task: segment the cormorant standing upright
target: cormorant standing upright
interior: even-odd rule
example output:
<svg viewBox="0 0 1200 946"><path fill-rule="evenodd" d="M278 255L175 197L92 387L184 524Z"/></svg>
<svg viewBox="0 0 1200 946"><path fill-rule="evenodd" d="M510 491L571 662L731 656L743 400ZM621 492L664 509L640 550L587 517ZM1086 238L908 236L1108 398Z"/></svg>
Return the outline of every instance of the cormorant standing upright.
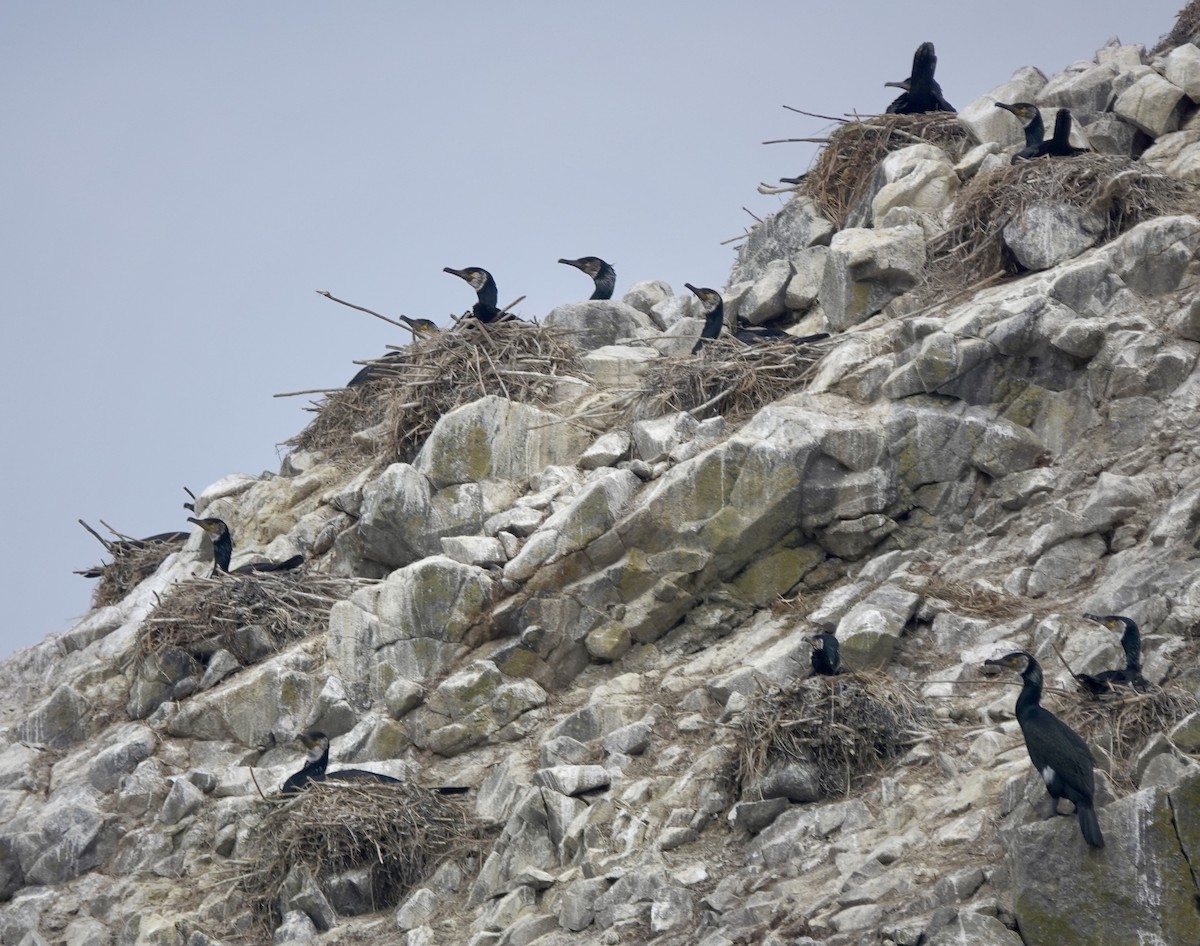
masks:
<svg viewBox="0 0 1200 946"><path fill-rule="evenodd" d="M944 98L939 84L934 77L937 60L932 42L924 42L914 52L911 76L900 82L887 82L884 87L897 87L904 91L886 109L887 114L916 114L939 111L952 112L957 111Z"/></svg>
<svg viewBox="0 0 1200 946"><path fill-rule="evenodd" d="M579 269L593 279L595 287L593 293L589 298L593 300L611 300L615 288L616 276L615 269L607 262L597 257L588 256L574 260L566 259L559 259L558 263L569 265Z"/></svg>
<svg viewBox="0 0 1200 946"><path fill-rule="evenodd" d="M1016 714L1033 766L1041 776L1053 801L1055 815L1059 799L1064 797L1074 803L1082 835L1091 847L1104 847L1104 841L1094 808L1094 763L1088 746L1076 732L1040 705L1043 677L1040 665L1030 653L1018 651L997 659L986 660L985 664L1020 671L1024 683L1016 702Z"/></svg>
<svg viewBox="0 0 1200 946"><path fill-rule="evenodd" d="M996 106L1011 112L1024 124L1025 146L1014 155L1010 163L1015 164L1020 161L1029 160L1044 156L1059 157L1069 157L1084 153L1085 149L1073 147L1069 141L1073 117L1068 109L1059 109L1056 115L1054 131L1050 139L1046 141L1043 121L1036 106L1027 102L1021 102L1010 104L997 102Z"/></svg>
<svg viewBox="0 0 1200 946"><path fill-rule="evenodd" d="M1121 645L1125 655L1125 668L1121 670L1108 670L1094 675L1082 674L1073 674L1081 687L1094 695L1101 695L1111 693L1114 685L1124 685L1140 689L1148 688L1148 684L1141 674L1141 651L1140 630L1137 624L1129 617L1118 615L1099 615L1085 613L1083 617L1097 622L1113 631L1122 631Z"/></svg>
<svg viewBox="0 0 1200 946"><path fill-rule="evenodd" d="M188 517L188 521L200 526L212 539L214 566L211 576L214 577L220 572L242 575L251 573L292 570L303 564L304 558L298 554L280 563L268 562L259 562L244 564L231 572L229 567L231 560L233 545L231 533L227 525L223 520L213 517L201 519Z"/></svg>
<svg viewBox="0 0 1200 946"><path fill-rule="evenodd" d="M460 270L445 266L443 271L457 276L470 284L477 293L477 300L472 309L473 316L481 322L490 323L502 320L506 316L498 307L498 290L494 279L488 271L477 267L470 267Z"/></svg>
<svg viewBox="0 0 1200 946"><path fill-rule="evenodd" d="M819 675L833 676L840 673L840 659L839 646L836 636L832 633L825 632L808 638L812 647L811 661L814 672Z"/></svg>
<svg viewBox="0 0 1200 946"><path fill-rule="evenodd" d="M698 297L705 315L705 324L692 350L692 354L698 353L703 346L705 340L715 339L719 336L724 323L723 300L720 293L710 288L699 288L689 283L685 283L685 287L691 291Z"/></svg>

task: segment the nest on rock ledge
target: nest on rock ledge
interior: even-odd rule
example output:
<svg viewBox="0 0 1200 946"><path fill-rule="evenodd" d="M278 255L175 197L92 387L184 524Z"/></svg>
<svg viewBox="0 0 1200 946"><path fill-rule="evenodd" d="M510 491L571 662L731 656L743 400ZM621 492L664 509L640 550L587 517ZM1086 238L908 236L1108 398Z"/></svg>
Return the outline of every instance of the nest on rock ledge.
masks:
<svg viewBox="0 0 1200 946"><path fill-rule="evenodd" d="M810 170L806 173L801 191L812 198L818 210L840 229L844 226L848 215L869 191L878 165L888 154L916 144L928 143L943 148L955 160L963 155L972 142L954 113L934 112L914 115L886 114L871 117L864 121L843 123L829 137Z"/></svg>
<svg viewBox="0 0 1200 946"><path fill-rule="evenodd" d="M639 388L625 398L624 415L630 419L653 418L679 412L687 412L700 419L719 414L734 422L748 417L763 407L787 395L803 391L816 375L816 365L828 350L827 341L799 344L784 341L771 341L746 345L728 336L707 342L699 355L658 359L642 377Z"/></svg>
<svg viewBox="0 0 1200 946"><path fill-rule="evenodd" d="M857 781L905 753L908 749L929 736L933 718L930 710L910 687L879 672L808 678L772 689L751 699L741 717L740 752L737 765L737 786L743 798L775 766L794 763L814 766L821 796L848 794Z"/></svg>
<svg viewBox="0 0 1200 946"><path fill-rule="evenodd" d="M1149 60L1159 55L1167 53L1179 46L1196 41L1200 36L1200 0L1191 0L1178 14L1177 21L1173 27L1147 55Z"/></svg>
<svg viewBox="0 0 1200 946"><path fill-rule="evenodd" d="M274 805L238 846L250 855L232 863L238 889L246 896L268 932L280 922L279 891L293 869L305 869L322 889L341 874L366 869L370 887L357 893L368 899L363 912L394 906L445 859L477 853L485 831L469 814L469 802L458 796L444 796L423 787L404 782L313 782L296 799Z"/></svg>
<svg viewBox="0 0 1200 946"><path fill-rule="evenodd" d="M186 540L184 532L145 539L135 539L117 534L117 541L106 540L84 523L88 531L100 541L112 558L112 562L75 572L89 578L98 578L99 582L92 594L92 607L96 608L113 604L121 600L139 583L154 573L167 557L182 548Z"/></svg>
<svg viewBox="0 0 1200 946"><path fill-rule="evenodd" d="M141 624L134 660L139 664L148 660L161 661L171 652L180 653L204 666L218 649L233 653L243 665L255 662L297 640L326 630L331 606L360 587L375 583L371 580L336 578L300 570L239 575L225 574L178 583ZM255 633L243 636L237 632L253 627Z"/></svg>
<svg viewBox="0 0 1200 946"><path fill-rule="evenodd" d="M556 387L564 382L586 380L569 331L518 321L484 324L466 317L452 330L420 337L411 344L369 364L375 366L379 377L328 395L311 409L318 415L302 432L284 443L293 448L320 452L352 464L411 462L442 415L489 394L519 402L548 405L556 403ZM359 436L374 427L375 436Z"/></svg>
<svg viewBox="0 0 1200 946"><path fill-rule="evenodd" d="M1102 228L1095 242L1100 246L1141 222L1165 215L1200 212L1200 198L1194 186L1130 159L1110 155L1088 154L1070 158L1045 158L1026 161L974 176L957 196L947 230L931 244L925 282L917 291L918 296L931 302L948 294L955 294L988 278L1020 271L1003 243L1002 229L1025 209L1041 203L1058 203L1074 207L1093 217Z"/></svg>

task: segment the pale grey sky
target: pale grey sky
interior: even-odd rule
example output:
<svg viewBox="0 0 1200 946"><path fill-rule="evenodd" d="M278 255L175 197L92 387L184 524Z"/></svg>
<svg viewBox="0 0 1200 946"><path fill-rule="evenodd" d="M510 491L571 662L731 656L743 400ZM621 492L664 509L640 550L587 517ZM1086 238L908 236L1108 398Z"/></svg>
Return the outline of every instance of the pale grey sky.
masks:
<svg viewBox="0 0 1200 946"><path fill-rule="evenodd" d="M6 518L0 656L68 627L86 611L93 584L71 572L102 560L104 550L75 523L81 517L137 536L186 527L182 485L198 490L227 473L278 469L276 445L306 424L305 398L274 399L274 393L343 384L356 370L352 362L405 340L398 330L318 297L319 288L387 313L446 320L473 302L472 290L441 267L484 266L497 278L502 304L524 293L520 315L539 318L557 304L587 297L588 279L556 259L598 254L615 265L619 293L641 278L722 286L733 257L720 243L781 204L754 187L807 168L811 146L761 144L765 139L820 135L824 124L783 110L784 104L823 114L880 112L896 93L882 83L905 78L919 42L936 43L939 79L950 101L960 108L1028 63L1051 73L1092 54L1111 36L1152 46L1172 25L1183 0L1013 0L998 8L954 2L804 4L795 2L415 3L218 2L171 4L73 1L0 6L1 258L7 340L3 353Z"/></svg>

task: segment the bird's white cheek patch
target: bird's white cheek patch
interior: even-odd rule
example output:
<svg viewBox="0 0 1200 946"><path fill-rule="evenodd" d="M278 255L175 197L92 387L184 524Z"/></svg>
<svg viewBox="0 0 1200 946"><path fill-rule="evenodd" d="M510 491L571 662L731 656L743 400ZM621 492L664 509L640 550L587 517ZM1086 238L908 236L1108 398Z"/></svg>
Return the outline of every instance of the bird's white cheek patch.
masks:
<svg viewBox="0 0 1200 946"><path fill-rule="evenodd" d="M1047 765L1042 769L1041 774L1044 781L1047 786L1050 786L1057 774L1051 766Z"/></svg>

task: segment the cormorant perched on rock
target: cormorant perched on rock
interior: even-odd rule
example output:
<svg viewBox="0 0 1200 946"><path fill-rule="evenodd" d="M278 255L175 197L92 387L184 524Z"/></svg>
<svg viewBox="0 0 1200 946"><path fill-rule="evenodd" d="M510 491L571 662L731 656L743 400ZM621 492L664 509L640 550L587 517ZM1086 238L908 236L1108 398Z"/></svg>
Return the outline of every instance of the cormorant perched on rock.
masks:
<svg viewBox="0 0 1200 946"><path fill-rule="evenodd" d="M588 256L578 259L558 259L559 263L576 267L593 279L595 288L593 293L589 298L593 300L611 300L615 288L616 276L615 269L607 262L597 257Z"/></svg>
<svg viewBox="0 0 1200 946"><path fill-rule="evenodd" d="M498 290L494 279L488 271L477 267L470 267L460 270L445 266L443 271L457 276L470 284L477 291L477 301L472 308L472 315L481 322L490 323L502 320L506 316L498 307Z"/></svg>
<svg viewBox="0 0 1200 946"><path fill-rule="evenodd" d="M1060 108L1056 115L1054 132L1050 140L1045 139L1044 123L1037 107L1031 103L1021 102L1010 104L997 102L995 106L1009 111L1024 123L1025 146L1012 157L1011 163L1047 156L1056 157L1069 157L1084 153L1084 149L1073 147L1069 142L1072 120L1070 110Z"/></svg>
<svg viewBox="0 0 1200 946"><path fill-rule="evenodd" d="M1110 630L1122 632L1121 644L1125 654L1126 664L1124 670L1108 670L1094 675L1082 674L1073 674L1081 688L1097 696L1111 693L1115 685L1131 686L1137 689L1144 689L1149 685L1141 674L1141 652L1140 629L1132 619L1121 615L1099 615L1084 613L1084 617L1099 623Z"/></svg>
<svg viewBox="0 0 1200 946"><path fill-rule="evenodd" d="M376 359L374 363L366 365L347 383L346 387L353 387L385 377L389 373L386 362L394 361L402 357L403 353L396 351L390 351ZM399 317L413 333L414 339L439 333L440 329L431 319L413 319L401 314Z"/></svg>
<svg viewBox="0 0 1200 946"><path fill-rule="evenodd" d="M232 555L233 543L229 528L223 520L214 517L201 519L188 517L188 521L200 526L212 539L214 562L212 576L216 576L220 572L242 575L258 572L287 571L299 567L304 561L304 557L298 554L282 562L258 562L245 564L231 571L229 567Z"/></svg>
<svg viewBox="0 0 1200 946"><path fill-rule="evenodd" d="M400 779L380 773L359 769L341 769L327 773L330 745L329 737L322 731L310 730L299 734L296 739L307 748L305 765L283 783L281 790L285 794L304 790L310 782L329 781L400 783ZM470 790L464 786L441 786L430 789L440 794L460 794Z"/></svg>
<svg viewBox="0 0 1200 946"><path fill-rule="evenodd" d="M885 109L888 114L916 114L939 111L952 112L957 111L944 98L939 84L934 77L937 60L932 42L923 42L914 53L911 76L900 82L886 82L885 87L899 87L904 91Z"/></svg>
<svg viewBox="0 0 1200 946"><path fill-rule="evenodd" d="M685 287L692 291L700 300L705 316L705 324L697 341L692 350L692 354L699 352L703 346L705 341L719 337L721 330L725 323L722 295L714 289L696 287L689 283L685 283ZM740 326L733 334L737 340L748 345L769 341L781 341L799 344L829 338L829 332L797 337L778 329L751 326L745 327Z"/></svg>
<svg viewBox="0 0 1200 946"><path fill-rule="evenodd" d="M1065 797L1074 803L1082 834L1086 842L1093 847L1104 847L1104 841L1093 805L1094 791L1094 763L1088 746L1076 732L1040 705L1043 677L1040 665L1030 653L1018 651L997 659L988 659L984 664L1020 671L1024 683L1016 702L1016 714L1032 763L1042 778L1053 801L1053 812L1057 814L1058 799Z"/></svg>
<svg viewBox="0 0 1200 946"><path fill-rule="evenodd" d="M836 636L832 633L825 632L808 638L812 647L811 661L814 672L819 675L833 676L840 673L840 659L839 646Z"/></svg>

